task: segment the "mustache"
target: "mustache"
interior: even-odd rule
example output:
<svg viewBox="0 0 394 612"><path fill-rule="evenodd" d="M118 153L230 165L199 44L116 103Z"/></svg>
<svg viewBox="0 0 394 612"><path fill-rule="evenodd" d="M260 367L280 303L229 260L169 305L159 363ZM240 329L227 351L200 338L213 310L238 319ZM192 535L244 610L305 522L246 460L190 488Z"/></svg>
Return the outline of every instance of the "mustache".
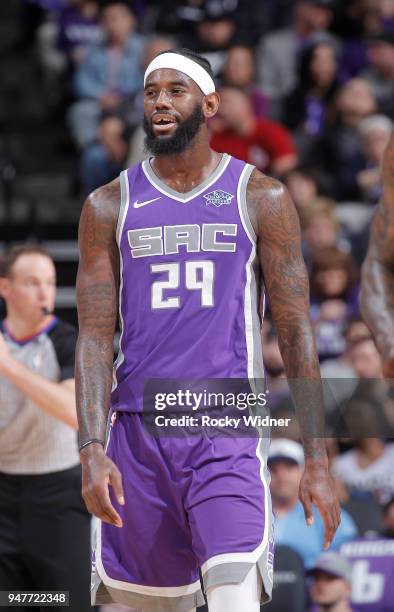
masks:
<svg viewBox="0 0 394 612"><path fill-rule="evenodd" d="M164 136L160 137L155 134L152 123L152 118L157 114L164 114L157 111L149 118L144 114L143 121L143 128L145 132L145 150L151 153L155 156L162 155L170 155L179 154L185 151L191 144L205 119L202 110L201 104L196 104L189 116L181 121L172 113L168 113L176 119L177 126L174 132L171 136Z"/></svg>

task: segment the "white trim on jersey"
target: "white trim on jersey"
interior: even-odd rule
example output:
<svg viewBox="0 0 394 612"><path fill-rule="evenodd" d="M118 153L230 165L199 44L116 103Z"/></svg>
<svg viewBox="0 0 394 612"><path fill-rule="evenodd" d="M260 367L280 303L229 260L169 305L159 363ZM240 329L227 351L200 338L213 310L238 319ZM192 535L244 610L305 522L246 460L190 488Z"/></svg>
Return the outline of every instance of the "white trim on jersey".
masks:
<svg viewBox="0 0 394 612"><path fill-rule="evenodd" d="M254 371L254 349L253 326L253 320L251 304L251 285L252 263L256 256L256 243L251 234L245 221L241 203L242 195L241 190L243 183L243 179L247 172L252 172L251 167L248 163L242 171L238 184L237 192L238 212L245 232L251 243L251 252L248 260L245 266L246 277L246 281L244 293L244 306L245 328L245 336L247 351L247 374L250 381L259 376Z"/></svg>
<svg viewBox="0 0 394 612"><path fill-rule="evenodd" d="M182 203L187 203L195 198L211 187L223 174L227 168L232 158L229 154L223 153L222 158L217 167L205 181L204 181L198 186L183 195L169 187L155 174L150 163L151 158L144 160L141 164L142 169L146 178L152 186L165 196Z"/></svg>
<svg viewBox="0 0 394 612"><path fill-rule="evenodd" d="M119 348L117 357L113 366L113 380L112 391L115 390L118 384L116 373L117 370L124 361L124 355L122 349L122 342L124 330L124 323L122 311L123 272L123 260L121 248L121 241L125 219L126 219L130 203L129 184L127 170L123 170L120 175L121 197L121 205L120 207L118 225L116 233L116 238L119 250L120 266L119 306L119 314L121 331L119 341Z"/></svg>
<svg viewBox="0 0 394 612"><path fill-rule="evenodd" d="M126 582L114 579L108 576L103 565L101 557L101 535L102 521L100 520L97 530L96 565L97 571L104 585L115 588L136 593L142 595L169 597L177 597L197 593L200 589L200 580L190 584L176 587L155 587Z"/></svg>
<svg viewBox="0 0 394 612"><path fill-rule="evenodd" d="M230 563L244 562L247 563L257 563L257 562L268 545L268 538L271 528L272 518L269 505L269 488L264 475L265 467L265 462L259 448L262 441L259 436L256 449L256 455L260 463L260 478L263 486L264 494L264 529L262 541L253 551L247 552L236 552L220 554L210 558L202 565L201 570L203 575L209 570L219 565Z"/></svg>

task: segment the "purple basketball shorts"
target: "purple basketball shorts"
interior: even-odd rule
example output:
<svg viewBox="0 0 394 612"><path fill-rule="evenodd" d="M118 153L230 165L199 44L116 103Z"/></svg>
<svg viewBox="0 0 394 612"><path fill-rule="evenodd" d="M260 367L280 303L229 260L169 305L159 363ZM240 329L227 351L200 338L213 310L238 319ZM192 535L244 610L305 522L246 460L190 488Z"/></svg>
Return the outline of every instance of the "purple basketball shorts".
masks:
<svg viewBox="0 0 394 612"><path fill-rule="evenodd" d="M263 579L262 603L271 598L274 548L268 471L266 467L267 440L258 436L238 437L221 435L213 436L203 430L200 434L174 437L154 437L144 428L143 415L139 413L117 413L111 428L107 453L121 471L125 496L125 506L119 506L110 487L111 501L123 520L123 529L98 521L92 578L92 604L116 602L143 610L173 612L187 612L204 602L201 589L216 585L241 582L256 563Z"/></svg>

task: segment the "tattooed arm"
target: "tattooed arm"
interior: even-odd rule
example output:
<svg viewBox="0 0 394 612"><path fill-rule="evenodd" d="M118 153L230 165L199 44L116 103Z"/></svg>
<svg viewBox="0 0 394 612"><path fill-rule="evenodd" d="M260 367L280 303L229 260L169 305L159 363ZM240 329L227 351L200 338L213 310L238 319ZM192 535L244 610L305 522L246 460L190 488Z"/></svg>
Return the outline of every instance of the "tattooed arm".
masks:
<svg viewBox="0 0 394 612"><path fill-rule="evenodd" d="M334 486L329 472L324 436L324 416L323 397L319 365L309 313L309 285L307 273L301 251L300 229L297 212L285 187L278 181L266 176L255 170L250 177L247 192L248 209L258 240L257 247L271 311L278 335L278 341L302 434L305 457L305 470L300 485L300 499L304 507L307 524L313 524L312 502L317 505L325 525L325 547L329 547L339 523L339 507L334 492Z"/></svg>
<svg viewBox="0 0 394 612"><path fill-rule="evenodd" d="M103 446L105 440L112 380L113 356L113 340L117 317L119 272L119 258L116 240L116 230L120 199L120 186L117 180L93 192L85 202L81 216L79 230L80 259L77 278L77 302L79 325L79 334L76 355L76 387L77 409L81 445L92 439L102 440L102 444L96 442L88 445L81 450L82 476L82 493L89 511L104 521L122 527L121 518L112 505L108 490L108 484L112 484L119 503L124 504L120 472L112 461L106 457Z"/></svg>
<svg viewBox="0 0 394 612"><path fill-rule="evenodd" d="M362 270L361 299L361 307L363 316L374 335L379 349L384 359L384 372L386 376L394 378L394 134L385 152L383 167L383 198L379 205L374 217L372 224L369 248Z"/></svg>

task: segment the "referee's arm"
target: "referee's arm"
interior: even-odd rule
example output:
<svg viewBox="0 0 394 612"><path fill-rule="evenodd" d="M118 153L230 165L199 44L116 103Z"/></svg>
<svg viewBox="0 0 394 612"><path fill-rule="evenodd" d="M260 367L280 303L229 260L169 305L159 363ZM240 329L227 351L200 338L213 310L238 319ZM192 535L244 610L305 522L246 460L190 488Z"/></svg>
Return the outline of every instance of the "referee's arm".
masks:
<svg viewBox="0 0 394 612"><path fill-rule="evenodd" d="M77 430L78 426L76 411L74 378L72 378L59 382L53 382L37 374L15 359L11 354L4 340L2 334L0 334L0 375L4 376L30 399L35 404L42 410L67 424Z"/></svg>

